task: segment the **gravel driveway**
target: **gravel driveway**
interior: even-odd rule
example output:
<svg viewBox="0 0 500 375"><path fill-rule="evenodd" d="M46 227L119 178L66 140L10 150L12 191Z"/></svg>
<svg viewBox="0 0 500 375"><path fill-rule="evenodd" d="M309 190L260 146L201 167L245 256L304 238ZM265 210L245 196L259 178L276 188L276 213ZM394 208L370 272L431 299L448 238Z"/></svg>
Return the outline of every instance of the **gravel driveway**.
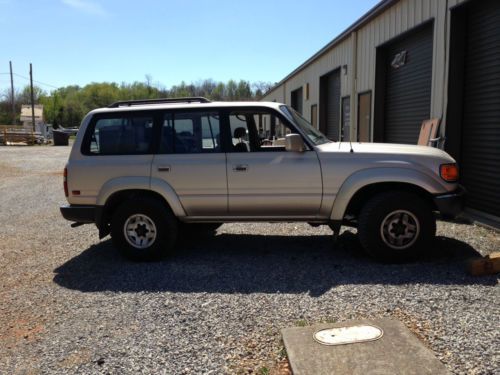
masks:
<svg viewBox="0 0 500 375"><path fill-rule="evenodd" d="M492 374L500 370L499 288L497 276L471 277L464 272L464 259L500 249L500 234L477 226L439 222L434 255L411 265L383 265L373 262L360 251L354 229L344 231L336 245L332 244L330 230L301 224L233 224L221 226L216 237L185 240L174 257L159 263L133 263L118 257L108 238L100 242L94 227L88 225L72 229L59 213L58 207L65 202L62 189L62 169L69 153L69 147L0 147L0 374L97 374L131 374L272 373L283 352L279 331L283 327L360 318L393 317L402 321L455 373Z"/></svg>

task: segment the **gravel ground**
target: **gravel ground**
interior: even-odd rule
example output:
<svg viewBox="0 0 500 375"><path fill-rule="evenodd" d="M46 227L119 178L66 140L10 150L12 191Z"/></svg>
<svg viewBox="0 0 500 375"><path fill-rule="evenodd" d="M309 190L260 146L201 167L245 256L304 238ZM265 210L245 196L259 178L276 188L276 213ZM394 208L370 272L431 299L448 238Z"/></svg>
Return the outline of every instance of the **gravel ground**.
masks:
<svg viewBox="0 0 500 375"><path fill-rule="evenodd" d="M439 222L434 255L413 264L401 265L383 265L373 262L360 251L354 230L345 230L333 247L329 229L311 227L305 224L227 224L221 227L216 237L183 241L176 256L162 262L137 264L119 258L108 239L99 242L95 228L89 225L71 229L59 214L58 207L65 202L62 190L62 169L69 153L69 147L0 147L0 207L2 220L0 238L0 374L97 374L162 374L277 373L276 365L284 356L279 329L289 326L387 316L402 320L435 354L454 373L483 374L500 373L499 299L498 276L470 277L464 271L464 259L500 249L500 234L474 225Z"/></svg>

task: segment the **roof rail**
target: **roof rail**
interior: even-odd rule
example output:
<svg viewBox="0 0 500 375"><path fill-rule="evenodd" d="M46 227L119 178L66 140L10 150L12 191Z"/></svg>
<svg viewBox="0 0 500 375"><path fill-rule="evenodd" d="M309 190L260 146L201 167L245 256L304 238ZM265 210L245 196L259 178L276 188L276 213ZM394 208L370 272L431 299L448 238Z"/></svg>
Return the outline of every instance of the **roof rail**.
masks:
<svg viewBox="0 0 500 375"><path fill-rule="evenodd" d="M206 98L202 97L181 97L179 98L168 98L152 99L132 100L118 101L113 103L108 106L108 108L116 108L122 106L130 106L148 104L174 103L210 103L211 101Z"/></svg>

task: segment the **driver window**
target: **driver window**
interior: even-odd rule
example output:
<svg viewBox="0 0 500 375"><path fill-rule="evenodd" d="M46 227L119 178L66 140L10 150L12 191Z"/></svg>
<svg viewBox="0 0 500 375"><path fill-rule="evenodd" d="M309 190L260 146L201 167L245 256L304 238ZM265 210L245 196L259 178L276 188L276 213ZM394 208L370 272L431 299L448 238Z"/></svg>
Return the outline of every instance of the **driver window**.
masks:
<svg viewBox="0 0 500 375"><path fill-rule="evenodd" d="M269 113L263 113L255 116L255 120L259 130L259 137L261 150L266 151L283 150L285 146L285 138L287 134L295 133L282 122L279 117Z"/></svg>
<svg viewBox="0 0 500 375"><path fill-rule="evenodd" d="M232 148L231 152L256 152L279 151L285 151L285 138L287 134L291 134L292 130L287 127L277 116L268 111L262 110L244 110L240 111L234 111L229 114L229 119L232 144Z"/></svg>

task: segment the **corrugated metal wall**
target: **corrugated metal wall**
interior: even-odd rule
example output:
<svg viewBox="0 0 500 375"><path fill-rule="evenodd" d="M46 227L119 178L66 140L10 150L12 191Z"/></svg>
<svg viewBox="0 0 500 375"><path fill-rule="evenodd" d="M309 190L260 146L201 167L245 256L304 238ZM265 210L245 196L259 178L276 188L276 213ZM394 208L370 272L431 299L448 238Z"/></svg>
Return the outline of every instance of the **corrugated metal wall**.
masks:
<svg viewBox="0 0 500 375"><path fill-rule="evenodd" d="M299 72L268 94L263 100L267 100L290 103L290 92L309 83L310 87L310 96L308 101L304 96L304 117L310 120L310 109L313 104L320 106L319 99L319 77L337 68L347 65L347 71L341 71L341 97L351 95L351 134L354 141L357 133L357 97L359 93L371 90L374 98L375 85L376 48L401 34L429 20L434 19L432 90L430 116L442 118L443 130L446 122L445 115L447 75L448 63L447 65L449 25L449 9L467 0L402 0L397 2L384 12L363 26ZM356 56L356 72L354 72L353 56ZM373 133L373 116L374 110L372 101L372 135Z"/></svg>
<svg viewBox="0 0 500 375"><path fill-rule="evenodd" d="M500 216L500 62L500 2L496 0L481 0L481 3L473 3L467 10L467 36L465 52L465 61L462 134L461 151L462 183L468 191L466 198L466 206L493 215Z"/></svg>
<svg viewBox="0 0 500 375"><path fill-rule="evenodd" d="M352 62L351 50L352 51L350 38L341 43L332 51L322 56L312 64L296 75L279 87L274 90L261 100L268 101L274 101L290 104L291 92L296 89L309 83L309 100L304 95L303 112L303 116L310 121L310 115L311 105L315 104L319 106L320 77L344 65L351 66ZM349 74L343 74L341 71L341 96L349 95Z"/></svg>

